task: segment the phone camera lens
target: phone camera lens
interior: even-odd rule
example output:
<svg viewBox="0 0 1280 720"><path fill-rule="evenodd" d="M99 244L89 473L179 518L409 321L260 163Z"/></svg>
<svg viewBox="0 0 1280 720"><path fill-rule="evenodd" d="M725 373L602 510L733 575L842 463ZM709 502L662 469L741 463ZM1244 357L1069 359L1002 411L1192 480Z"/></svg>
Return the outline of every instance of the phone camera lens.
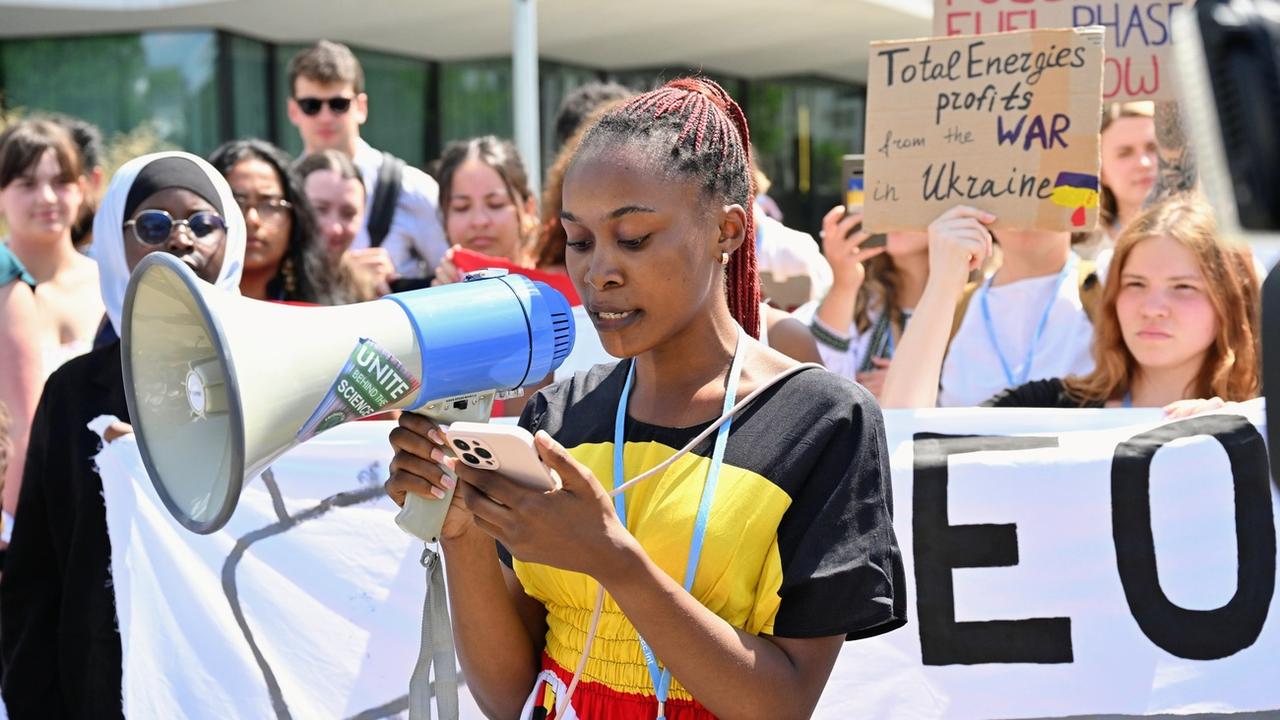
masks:
<svg viewBox="0 0 1280 720"><path fill-rule="evenodd" d="M470 445L465 441L460 439L456 439L452 441L454 445L458 450L465 452L471 450Z"/></svg>
<svg viewBox="0 0 1280 720"><path fill-rule="evenodd" d="M486 449L482 447L476 446L474 449L474 453L481 458L487 460L492 458L492 454Z"/></svg>
<svg viewBox="0 0 1280 720"><path fill-rule="evenodd" d="M464 462L471 465L475 465L480 464L479 460L476 456L469 453L464 452L462 456Z"/></svg>

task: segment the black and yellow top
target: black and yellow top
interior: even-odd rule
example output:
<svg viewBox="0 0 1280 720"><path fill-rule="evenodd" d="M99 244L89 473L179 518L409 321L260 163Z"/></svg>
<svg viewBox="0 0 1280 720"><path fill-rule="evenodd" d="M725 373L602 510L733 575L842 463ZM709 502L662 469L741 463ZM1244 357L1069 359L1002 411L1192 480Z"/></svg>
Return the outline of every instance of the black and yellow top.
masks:
<svg viewBox="0 0 1280 720"><path fill-rule="evenodd" d="M738 629L751 633L793 638L845 635L850 640L873 636L903 625L906 617L906 590L902 561L893 530L889 465L882 415L873 397L864 388L834 374L815 369L802 371L767 391L734 418L693 588L700 602ZM608 488L612 488L614 417L630 363L599 366L541 391L531 399L519 423L529 431L546 430ZM683 582L697 511L715 439L714 434L664 472L625 491L629 529L656 563L678 582ZM597 637L573 703L579 717L630 717L618 703L635 708L635 717L654 717L654 691L634 628L611 599L607 599ZM503 561L512 565L526 592L548 608L544 668L567 680L582 651L598 585L589 577L515 559L502 550ZM625 474L628 480L668 459L708 425L669 429L626 418ZM673 680L666 717L698 717L701 707Z"/></svg>

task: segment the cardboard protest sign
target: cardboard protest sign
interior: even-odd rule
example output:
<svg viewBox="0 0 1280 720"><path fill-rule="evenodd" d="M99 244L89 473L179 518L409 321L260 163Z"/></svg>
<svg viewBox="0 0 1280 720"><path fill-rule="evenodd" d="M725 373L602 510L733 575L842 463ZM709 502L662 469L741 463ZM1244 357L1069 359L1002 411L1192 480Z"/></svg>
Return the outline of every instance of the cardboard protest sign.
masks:
<svg viewBox="0 0 1280 720"><path fill-rule="evenodd" d="M939 36L966 35L1033 29L1102 26L1106 31L1103 97L1108 102L1134 100L1175 100L1173 70L1172 37L1170 19L1175 8L1185 4L1179 1L1159 0L1112 0L1100 3L1074 0L934 0L934 34Z"/></svg>
<svg viewBox="0 0 1280 720"><path fill-rule="evenodd" d="M868 79L866 142L866 200L864 222L869 231L922 230L941 213L958 204L969 204L997 215L993 228L1087 231L1096 227L1100 168L1099 143L1103 31L1096 28L1026 31L977 36L872 43Z"/></svg>

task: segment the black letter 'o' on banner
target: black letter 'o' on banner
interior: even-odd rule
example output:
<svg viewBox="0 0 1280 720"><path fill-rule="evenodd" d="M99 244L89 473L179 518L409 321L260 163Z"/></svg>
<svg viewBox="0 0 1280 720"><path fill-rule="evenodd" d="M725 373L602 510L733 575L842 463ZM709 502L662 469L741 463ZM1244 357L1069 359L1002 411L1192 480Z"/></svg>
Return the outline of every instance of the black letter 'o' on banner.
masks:
<svg viewBox="0 0 1280 720"><path fill-rule="evenodd" d="M1174 422L1137 435L1117 446L1113 459L1111 479L1113 534L1120 578L1131 613L1143 632L1153 643L1172 654L1186 659L1209 660L1227 657L1255 643L1268 614L1275 584L1276 540L1266 448L1260 433L1243 417L1231 415L1210 415ZM1156 452L1173 439L1210 434L1224 447L1230 461L1234 490L1237 549L1237 590L1227 605L1213 610L1187 610L1172 603L1159 585L1150 510L1150 468Z"/></svg>

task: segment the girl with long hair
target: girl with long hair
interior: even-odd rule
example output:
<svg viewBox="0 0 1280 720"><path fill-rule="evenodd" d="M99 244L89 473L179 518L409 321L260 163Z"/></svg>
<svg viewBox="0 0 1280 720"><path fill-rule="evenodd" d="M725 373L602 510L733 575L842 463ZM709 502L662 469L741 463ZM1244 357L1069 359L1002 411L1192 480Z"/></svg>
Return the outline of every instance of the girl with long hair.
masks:
<svg viewBox="0 0 1280 720"><path fill-rule="evenodd" d="M534 268L532 250L538 230L537 199L532 190L522 159L511 141L490 135L452 143L446 147L438 163L436 174L440 187L440 211L451 250L436 270L434 285L459 281L459 273L452 261L452 248L462 248L505 260L523 267Z"/></svg>
<svg viewBox="0 0 1280 720"><path fill-rule="evenodd" d="M89 350L102 320L104 309L98 290L98 264L76 250L71 232L79 217L86 193L79 153L71 137L62 126L47 120L26 120L13 124L0 135L0 215L10 229L6 244L35 280L35 295L44 373L50 373L67 360Z"/></svg>
<svg viewBox="0 0 1280 720"><path fill-rule="evenodd" d="M1170 414L1184 414L1188 408L1205 409L1227 402L1249 400L1259 395L1260 286L1249 247L1219 235L1211 207L1199 196L1183 194L1159 203L1133 221L1117 242L1095 327L1093 354L1096 368L1088 374L1036 381L1004 391L983 404L991 406L1052 407L1165 407Z"/></svg>
<svg viewBox="0 0 1280 720"><path fill-rule="evenodd" d="M228 179L245 220L247 239L241 291L246 297L263 300L325 304L336 304L346 299L337 281L337 266L330 259L318 233L314 212L297 176L293 173L288 156L271 144L261 140L231 140L213 151L208 161Z"/></svg>

